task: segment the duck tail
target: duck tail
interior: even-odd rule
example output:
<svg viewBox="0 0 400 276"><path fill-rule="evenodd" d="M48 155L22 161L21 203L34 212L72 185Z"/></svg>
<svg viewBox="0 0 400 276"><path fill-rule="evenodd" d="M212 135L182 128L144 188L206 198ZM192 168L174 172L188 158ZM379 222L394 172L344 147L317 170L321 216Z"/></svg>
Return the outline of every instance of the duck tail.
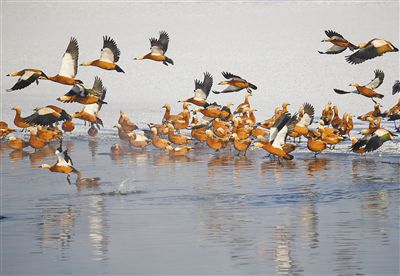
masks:
<svg viewBox="0 0 400 276"><path fill-rule="evenodd" d="M398 52L399 50L399 49L393 46L394 50L393 48L393 52Z"/></svg>
<svg viewBox="0 0 400 276"><path fill-rule="evenodd" d="M295 157L294 156L290 154L286 154L286 156L282 157L287 160L291 160Z"/></svg>
<svg viewBox="0 0 400 276"><path fill-rule="evenodd" d="M257 90L257 86L253 85L255 84L249 83L250 88L256 90Z"/></svg>
<svg viewBox="0 0 400 276"><path fill-rule="evenodd" d="M163 64L168 66L168 64L174 65L174 64L173 60L167 57L165 57L165 61L163 61Z"/></svg>
<svg viewBox="0 0 400 276"><path fill-rule="evenodd" d="M385 95L381 94L377 93L376 97L380 99L382 99L384 96Z"/></svg>
<svg viewBox="0 0 400 276"><path fill-rule="evenodd" d="M103 122L100 118L97 117L96 120L96 124L98 125L102 125L100 126L104 127Z"/></svg>
<svg viewBox="0 0 400 276"><path fill-rule="evenodd" d="M340 94L348 94L353 92L351 92L345 91L337 89L333 89L335 93Z"/></svg>
<svg viewBox="0 0 400 276"><path fill-rule="evenodd" d="M349 43L348 48L352 51L359 49L359 47L351 43Z"/></svg>
<svg viewBox="0 0 400 276"><path fill-rule="evenodd" d="M118 73L119 72L125 73L123 69L117 65L116 65L115 69Z"/></svg>

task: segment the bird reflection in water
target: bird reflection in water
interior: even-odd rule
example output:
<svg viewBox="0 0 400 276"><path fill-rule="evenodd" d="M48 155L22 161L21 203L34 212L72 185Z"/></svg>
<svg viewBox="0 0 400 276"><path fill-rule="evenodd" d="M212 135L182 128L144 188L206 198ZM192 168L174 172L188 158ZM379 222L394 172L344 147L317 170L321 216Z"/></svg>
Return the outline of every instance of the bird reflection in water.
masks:
<svg viewBox="0 0 400 276"><path fill-rule="evenodd" d="M107 214L105 210L105 198L100 195L92 195L88 197L89 207L88 219L89 227L89 235L93 249L94 261L104 261L108 259L108 244L109 244L107 232Z"/></svg>
<svg viewBox="0 0 400 276"><path fill-rule="evenodd" d="M298 217L300 218L299 221L304 227L306 237L304 239L309 247L310 248L318 248L319 246L318 222L317 201L315 193L313 189L316 186L313 184L306 184L300 186L300 190L305 196L304 202L299 209Z"/></svg>
<svg viewBox="0 0 400 276"><path fill-rule="evenodd" d="M360 249L359 247L363 244L362 240L363 238L358 231L359 229L360 220L347 217L346 214L342 214L343 218L341 221L337 221L336 226L334 238L335 262L335 266L334 271L339 275L364 275L361 267L365 267L359 253Z"/></svg>
<svg viewBox="0 0 400 276"><path fill-rule="evenodd" d="M18 161L23 159L29 155L29 153L27 151L18 149L14 149L16 150L12 150L9 154L9 159L12 161Z"/></svg>
<svg viewBox="0 0 400 276"><path fill-rule="evenodd" d="M74 233L73 229L76 218L78 215L77 211L73 210L73 206L66 206L60 202L60 206L56 206L55 202L43 201L37 206L42 209L42 214L41 221L38 225L39 229L39 246L42 250L49 249L55 249L61 253L60 259L64 260L68 259L65 250L69 248L70 244L73 240Z"/></svg>
<svg viewBox="0 0 400 276"><path fill-rule="evenodd" d="M271 181L272 183L279 184L283 183L285 181L284 176L287 175L296 171L297 169L296 163L291 161L286 161L278 162L275 160L267 158L264 162L260 162L260 171L259 169L260 176L263 176L268 175L268 177L263 178L267 181Z"/></svg>
<svg viewBox="0 0 400 276"><path fill-rule="evenodd" d="M209 243L220 246L225 247L229 250L232 263L240 269L244 269L244 267L253 265L255 262L259 266L266 267L270 265L265 257L265 250L266 246L263 239L253 234L249 225L255 224L255 219L247 212L243 202L239 201L235 204L236 208L224 205L223 201L216 199L210 199L200 205L198 226L200 237L204 243Z"/></svg>
<svg viewBox="0 0 400 276"><path fill-rule="evenodd" d="M297 263L292 256L291 249L292 238L288 229L287 225L284 224L275 226L275 232L273 236L275 240L274 241L275 247L273 257L274 257L275 267L277 274L284 275L295 275L298 273L304 271L299 267L298 267Z"/></svg>
<svg viewBox="0 0 400 276"><path fill-rule="evenodd" d="M88 140L88 147L90 151L92 158L93 160L96 155L98 150L98 145L99 147L97 139L94 137L89 137Z"/></svg>
<svg viewBox="0 0 400 276"><path fill-rule="evenodd" d="M361 199L361 204L360 209L363 217L369 218L369 221L374 222L370 227L365 227L365 231L369 231L371 236L378 237L380 238L380 244L384 246L390 245L388 230L390 227L391 222L388 213L390 209L390 204L394 204L397 197L396 192L392 195L390 191L384 190L380 190L378 191L372 191L368 193L364 193Z"/></svg>
<svg viewBox="0 0 400 276"><path fill-rule="evenodd" d="M361 184L368 183L389 183L398 184L400 177L400 166L397 162L389 163L382 164L382 161L378 161L371 158L366 159L364 158L354 158L352 161L352 179L353 183L357 183ZM385 170L381 170L383 165L385 165Z"/></svg>
<svg viewBox="0 0 400 276"><path fill-rule="evenodd" d="M215 175L219 173L222 167L222 171L223 169L223 168L231 165L234 158L234 156L230 155L224 155L216 154L209 160L207 165L208 167L208 175L211 176Z"/></svg>
<svg viewBox="0 0 400 276"><path fill-rule="evenodd" d="M247 157L248 156L240 156L234 158L233 167L233 177L236 178L240 179L241 175L241 172L244 172L250 169L252 169L251 168L253 164L252 159Z"/></svg>
<svg viewBox="0 0 400 276"><path fill-rule="evenodd" d="M142 149L132 149L130 153L129 154L129 159L134 162L135 165L138 166L147 166L150 158L150 152L146 150Z"/></svg>
<svg viewBox="0 0 400 276"><path fill-rule="evenodd" d="M33 168L37 168L37 166L41 164L45 158L51 157L55 155L56 148L53 146L49 146L51 145L48 146L43 148L35 151L30 154L29 157L31 163L31 167Z"/></svg>
<svg viewBox="0 0 400 276"><path fill-rule="evenodd" d="M327 158L315 159L316 158L309 160L303 160L306 162L307 166L307 174L311 177L313 177L317 175L317 174L321 174L321 176L324 176L326 171L328 170L328 165L330 165L330 160L326 159Z"/></svg>

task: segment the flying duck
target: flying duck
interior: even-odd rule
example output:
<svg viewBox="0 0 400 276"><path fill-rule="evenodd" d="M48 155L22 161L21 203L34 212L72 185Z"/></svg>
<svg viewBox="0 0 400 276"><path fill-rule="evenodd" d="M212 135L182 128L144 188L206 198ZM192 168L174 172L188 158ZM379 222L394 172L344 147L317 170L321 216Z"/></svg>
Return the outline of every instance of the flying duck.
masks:
<svg viewBox="0 0 400 276"><path fill-rule="evenodd" d="M72 115L73 118L77 118L82 120L86 123L87 122L89 122L92 128L95 124L99 130L100 129L100 125L103 126L103 122L102 121L98 116L99 111L100 111L104 101L106 95L107 89L103 86L102 81L98 82L98 88L96 85L96 91L101 101L98 103L89 104L84 106L84 108L80 111Z"/></svg>
<svg viewBox="0 0 400 276"><path fill-rule="evenodd" d="M65 94L64 96L57 98L57 100L65 103L69 103L76 102L84 105L97 103L108 104L101 99L101 92L103 87L102 80L96 75L94 83L92 88L87 88L82 84L75 84L70 91Z"/></svg>
<svg viewBox="0 0 400 276"><path fill-rule="evenodd" d="M227 80L225 80L220 82L219 85L228 85L228 87L221 91L214 91L212 92L216 94L225 93L237 92L239 91L246 88L246 90L250 93L252 93L252 89L256 90L257 88L255 85L238 76L228 72L222 72L223 77Z"/></svg>
<svg viewBox="0 0 400 276"><path fill-rule="evenodd" d="M375 150L379 148L384 143L387 141L392 140L395 135L389 131L383 128L379 128L373 132L372 133L363 135L359 140L352 145L351 150L356 151L362 148L364 148L365 152L370 152Z"/></svg>
<svg viewBox="0 0 400 276"><path fill-rule="evenodd" d="M73 167L73 163L69 155L67 150L63 151L62 148L62 143L60 140L60 145L58 149L57 149L55 153L57 157L57 162L52 166L47 164L43 164L38 168L44 168L48 169L52 172L61 173L67 174L67 180L70 185L71 183L70 178L70 174L72 173L79 174L79 171L77 170Z"/></svg>
<svg viewBox="0 0 400 276"><path fill-rule="evenodd" d="M168 33L164 31L160 31L159 34L159 39L154 38L150 38L151 49L150 47L151 52L143 56L140 56L136 58L133 59L138 60L148 59L156 61L161 62L165 65L171 64L174 65L174 63L172 59L168 58L165 54L167 52L169 41L169 37Z"/></svg>
<svg viewBox="0 0 400 276"><path fill-rule="evenodd" d="M383 71L379 70L375 70L374 72L375 76L369 83L365 85L361 85L357 83L353 83L349 85L354 87L357 89L354 91L350 91L350 92L337 89L334 89L335 92L339 94L346 94L350 93L359 94L372 99L372 101L376 104L377 102L373 99L376 98L382 99L385 96L374 91L377 88L382 84L384 79L384 75Z"/></svg>
<svg viewBox="0 0 400 276"><path fill-rule="evenodd" d="M114 71L125 73L122 68L117 65L116 61L117 63L120 57L120 51L115 41L115 40L108 36L103 36L103 47L101 50L100 58L96 60L92 61L87 61L80 64L82 66L94 66L107 70L116 70Z"/></svg>
<svg viewBox="0 0 400 276"><path fill-rule="evenodd" d="M48 79L47 75L42 71L37 69L23 69L23 70L12 72L6 75L7 76L20 76L20 77L15 85L11 88L5 91L9 92L22 89L28 86L34 82L36 82L36 84L39 84L39 81L38 81L40 77L47 79Z"/></svg>
<svg viewBox="0 0 400 276"><path fill-rule="evenodd" d="M53 105L49 105L45 107L41 107L34 109L35 113L27 117L21 119L26 123L32 125L52 126L55 123L59 121L68 121L72 120L72 117L65 110Z"/></svg>
<svg viewBox="0 0 400 276"><path fill-rule="evenodd" d="M360 49L351 55L347 56L346 55L346 60L348 63L355 64L359 64L367 60L375 58L375 57L383 55L384 53L391 52L398 52L398 50L391 42L384 40L376 38L375 38L366 43L367 44L361 43L359 46Z"/></svg>
<svg viewBox="0 0 400 276"><path fill-rule="evenodd" d="M194 97L185 100L184 102L188 102L198 106L204 107L207 103L206 100L210 92L213 83L213 79L212 75L208 72L205 72L203 81L202 81L195 79L194 83L195 81Z"/></svg>
<svg viewBox="0 0 400 276"><path fill-rule="evenodd" d="M333 45L324 52L318 51L321 54L336 54L340 53L344 51L348 48L352 51L359 48L358 47L354 45L347 40L340 34L334 31L330 30L326 30L325 33L328 37L328 38L322 40L321 42L329 42L333 44Z"/></svg>
<svg viewBox="0 0 400 276"><path fill-rule="evenodd" d="M79 53L79 47L76 38L71 37L70 41L66 50L62 58L61 67L59 72L57 75L48 77L40 77L40 79L45 79L53 81L61 84L68 85L74 85L78 83L82 84L82 81L75 79L77 73Z"/></svg>

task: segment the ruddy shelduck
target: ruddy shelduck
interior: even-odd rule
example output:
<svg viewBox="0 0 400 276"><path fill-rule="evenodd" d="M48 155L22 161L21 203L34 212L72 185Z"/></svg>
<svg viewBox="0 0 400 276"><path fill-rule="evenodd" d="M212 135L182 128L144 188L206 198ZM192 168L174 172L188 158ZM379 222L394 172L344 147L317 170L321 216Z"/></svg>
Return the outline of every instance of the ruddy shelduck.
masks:
<svg viewBox="0 0 400 276"><path fill-rule="evenodd" d="M72 89L63 96L58 98L57 99L57 100L65 103L69 103L76 102L84 105L97 103L106 104L108 104L101 99L101 91L103 86L102 84L102 80L97 76L96 75L94 83L92 88L88 88L86 87L82 84L75 84Z"/></svg>
<svg viewBox="0 0 400 276"><path fill-rule="evenodd" d="M347 40L340 34L334 31L330 30L326 30L325 33L328 37L328 38L322 40L321 42L329 42L333 44L333 45L324 52L318 51L321 54L336 54L340 53L344 51L348 48L352 51L353 51L359 48Z"/></svg>
<svg viewBox="0 0 400 276"><path fill-rule="evenodd" d="M9 128L7 123L3 121L0 121L0 139L4 138L5 137L9 134L16 131L14 130L16 129Z"/></svg>
<svg viewBox="0 0 400 276"><path fill-rule="evenodd" d="M31 125L51 126L55 123L61 121L72 120L72 119L71 115L66 112L65 110L53 105L49 105L45 107L40 107L35 109L35 113L27 117L23 118L23 121Z"/></svg>
<svg viewBox="0 0 400 276"><path fill-rule="evenodd" d="M101 50L100 58L96 60L91 61L87 61L80 64L82 66L93 66L98 67L102 69L109 70L116 70L114 71L125 73L123 69L116 64L118 61L120 57L120 51L115 41L115 40L108 36L103 36L103 47Z"/></svg>
<svg viewBox="0 0 400 276"><path fill-rule="evenodd" d="M345 91L337 89L334 89L335 92L339 94L347 94L351 93L355 94L359 94L366 97L371 98L372 100L376 105L377 102L373 98L377 98L381 99L385 96L374 91L383 83L384 78L384 74L383 71L379 70L375 70L374 72L375 76L369 83L365 85L361 85L357 83L352 83L348 86L352 86L356 88L356 90L354 91Z"/></svg>
<svg viewBox="0 0 400 276"><path fill-rule="evenodd" d="M228 87L221 91L213 91L213 93L217 94L224 93L228 93L237 92L243 89L246 89L250 94L252 91L252 89L255 90L257 89L257 86L247 81L239 76L233 74L228 72L222 72L223 77L226 79L218 83L220 85L228 85Z"/></svg>
<svg viewBox="0 0 400 276"><path fill-rule="evenodd" d="M212 75L208 72L205 72L204 75L203 81L197 80L197 79L193 82L195 82L194 97L185 100L184 102L188 102L198 106L204 107L207 103L206 101L209 94L212 86L213 84L213 79Z"/></svg>
<svg viewBox="0 0 400 276"><path fill-rule="evenodd" d="M45 79L47 79L48 78L46 74L42 71L37 69L23 69L23 70L12 72L6 75L7 76L18 76L20 77L15 85L11 88L6 90L7 92L11 92L13 91L22 89L28 86L34 82L39 83L39 78L41 77Z"/></svg>
<svg viewBox="0 0 400 276"><path fill-rule="evenodd" d="M16 113L14 119L14 125L23 129L25 129L31 126L31 124L24 121L24 118L21 117L21 112L22 112L20 107L14 107L10 110L14 110Z"/></svg>
<svg viewBox="0 0 400 276"><path fill-rule="evenodd" d="M68 85L73 85L78 83L82 84L82 81L74 78L77 74L78 63L79 53L79 47L76 38L72 37L64 54L62 58L61 67L59 72L57 75L48 77L40 77L40 79L45 79L53 81L61 84Z"/></svg>
<svg viewBox="0 0 400 276"><path fill-rule="evenodd" d="M359 64L365 61L382 55L389 52L398 52L398 49L390 42L386 40L375 38L365 44L361 43L359 46L360 49L351 55L347 56L346 55L346 60L348 63L355 64Z"/></svg>
<svg viewBox="0 0 400 276"><path fill-rule="evenodd" d="M73 173L78 174L78 170L77 170L73 167L73 163L69 155L68 154L68 150L63 151L62 148L62 142L60 142L60 147L56 150L55 154L56 154L58 160L57 161L53 166L47 164L43 164L38 168L44 168L48 169L52 172L61 173L67 174L67 180L69 184L71 184L70 177L71 173Z"/></svg>
<svg viewBox="0 0 400 276"><path fill-rule="evenodd" d="M169 37L168 33L164 31L160 31L159 34L159 39L154 38L150 38L151 49L150 47L151 52L143 56L140 56L133 59L138 60L149 59L154 61L161 62L168 67L168 63L169 64L175 65L174 64L173 60L166 56L165 55L167 51L169 42Z"/></svg>

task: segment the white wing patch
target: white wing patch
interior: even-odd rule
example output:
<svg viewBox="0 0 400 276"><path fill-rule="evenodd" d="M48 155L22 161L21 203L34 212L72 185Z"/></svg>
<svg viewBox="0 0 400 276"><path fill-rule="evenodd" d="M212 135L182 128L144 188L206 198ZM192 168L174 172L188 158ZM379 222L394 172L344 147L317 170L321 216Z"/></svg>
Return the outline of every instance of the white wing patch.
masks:
<svg viewBox="0 0 400 276"><path fill-rule="evenodd" d="M285 138L288 131L288 127L285 125L278 133L273 143L272 144L273 147L278 148L282 150L282 147L285 143Z"/></svg>
<svg viewBox="0 0 400 276"><path fill-rule="evenodd" d="M300 126L308 127L311 123L311 117L306 113L305 113L302 118L298 124Z"/></svg>
<svg viewBox="0 0 400 276"><path fill-rule="evenodd" d="M201 89L196 89L194 93L195 93L195 97L194 97L195 99L204 100L208 97L207 96L203 90Z"/></svg>
<svg viewBox="0 0 400 276"><path fill-rule="evenodd" d="M153 46L149 49L151 49L151 54L154 55L162 55L164 54L163 50L159 47L157 46Z"/></svg>
<svg viewBox="0 0 400 276"><path fill-rule="evenodd" d="M75 70L75 63L78 62L74 60L71 54L66 52L63 56L61 66L59 73L59 75L71 78L75 78L77 72Z"/></svg>
<svg viewBox="0 0 400 276"><path fill-rule="evenodd" d="M149 140L146 136L145 138L144 131L135 131L136 137L135 141L147 141Z"/></svg>
<svg viewBox="0 0 400 276"><path fill-rule="evenodd" d="M112 63L114 63L114 55L112 51L110 51L112 50L108 48L104 48L101 50L100 61L104 61Z"/></svg>
<svg viewBox="0 0 400 276"><path fill-rule="evenodd" d="M385 45L388 43L384 40L374 40L373 42L372 40L372 45L377 48L378 47L380 47Z"/></svg>
<svg viewBox="0 0 400 276"><path fill-rule="evenodd" d="M99 109L99 105L96 103L92 104L85 105L85 106L83 110L85 112L89 114L93 114L91 115L97 116Z"/></svg>
<svg viewBox="0 0 400 276"><path fill-rule="evenodd" d="M55 112L56 111L52 109L47 107L45 107L38 110L38 115L45 115L50 114Z"/></svg>
<svg viewBox="0 0 400 276"><path fill-rule="evenodd" d="M23 75L19 78L19 82L21 80L27 80L36 73L32 71L25 71Z"/></svg>

